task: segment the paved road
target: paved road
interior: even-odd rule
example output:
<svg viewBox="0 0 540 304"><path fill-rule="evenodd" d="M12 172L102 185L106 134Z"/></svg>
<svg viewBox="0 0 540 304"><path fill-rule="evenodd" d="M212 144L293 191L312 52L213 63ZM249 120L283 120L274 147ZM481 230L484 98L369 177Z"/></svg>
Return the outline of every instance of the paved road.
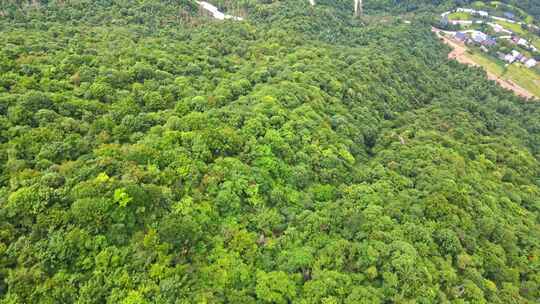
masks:
<svg viewBox="0 0 540 304"><path fill-rule="evenodd" d="M222 13L217 7L205 1L197 1L198 4L204 9L210 12L216 20L217 19L221 20L230 19L239 21L243 20L243 18L229 15L227 14Z"/></svg>

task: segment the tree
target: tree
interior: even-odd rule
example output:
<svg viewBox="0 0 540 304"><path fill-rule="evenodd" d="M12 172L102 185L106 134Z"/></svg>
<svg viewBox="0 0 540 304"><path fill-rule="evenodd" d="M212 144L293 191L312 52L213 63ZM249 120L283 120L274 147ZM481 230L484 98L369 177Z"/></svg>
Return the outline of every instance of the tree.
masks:
<svg viewBox="0 0 540 304"><path fill-rule="evenodd" d="M285 272L277 271L268 272L258 271L257 274L257 278L256 293L259 300L269 303L287 303L294 300L296 296L296 287L294 282Z"/></svg>

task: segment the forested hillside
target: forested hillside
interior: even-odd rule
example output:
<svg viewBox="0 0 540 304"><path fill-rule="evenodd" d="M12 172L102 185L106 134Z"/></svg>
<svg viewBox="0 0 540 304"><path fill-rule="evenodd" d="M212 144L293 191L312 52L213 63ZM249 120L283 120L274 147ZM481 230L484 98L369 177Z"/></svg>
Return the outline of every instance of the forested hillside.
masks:
<svg viewBox="0 0 540 304"><path fill-rule="evenodd" d="M245 22L215 21L202 16L192 1L72 1L3 6L0 21L0 303L459 303L538 303L540 292L540 108L538 101L526 101L488 81L483 70L447 60L448 48L439 42L421 18L408 25L398 18L354 20L349 13L333 5L310 7L308 1L261 2L246 10L248 17Z"/></svg>
<svg viewBox="0 0 540 304"><path fill-rule="evenodd" d="M538 20L540 20L540 1L538 0L511 0L509 1L503 1L501 2L505 3L519 7L523 9L533 16Z"/></svg>

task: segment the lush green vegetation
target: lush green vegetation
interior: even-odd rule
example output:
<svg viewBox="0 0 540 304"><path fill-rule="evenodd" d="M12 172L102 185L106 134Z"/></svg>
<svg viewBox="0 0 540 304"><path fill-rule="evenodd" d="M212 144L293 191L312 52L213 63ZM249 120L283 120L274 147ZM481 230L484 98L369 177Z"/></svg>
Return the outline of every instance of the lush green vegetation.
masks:
<svg viewBox="0 0 540 304"><path fill-rule="evenodd" d="M502 76L505 72L505 64L503 61L497 60L491 56L483 54L481 50L470 50L467 54L467 56L480 65L488 71L498 76Z"/></svg>
<svg viewBox="0 0 540 304"><path fill-rule="evenodd" d="M467 55L469 57L475 62L480 65L488 71L499 77L509 80L513 82L539 98L540 98L540 76L536 70L528 68L521 64L517 63L509 65L505 62L491 56L485 54L479 50L474 50L472 53Z"/></svg>
<svg viewBox="0 0 540 304"><path fill-rule="evenodd" d="M509 30L520 35L524 35L528 33L528 31L524 29L518 24L507 22L499 20L495 20L494 23L496 23Z"/></svg>
<svg viewBox="0 0 540 304"><path fill-rule="evenodd" d="M537 96L540 96L540 77L537 71L533 69L527 68L523 65L519 64L512 64L507 67L507 70L504 76L516 82L521 84L521 86L525 88Z"/></svg>
<svg viewBox="0 0 540 304"><path fill-rule="evenodd" d="M0 303L451 303L537 303L540 293L540 103L524 101L487 80L483 71L447 60L448 49L430 32L429 18L405 25L397 18L384 23L353 20L348 10L329 3L315 7L293 0L271 3L250 3L248 22L217 22L199 17L193 2L112 1L49 2L47 6L22 7L17 4L2 8L0 30Z"/></svg>
<svg viewBox="0 0 540 304"><path fill-rule="evenodd" d="M537 22L540 21L540 1L538 0L515 0L511 1L503 1L503 2L508 4L517 6L524 10L527 13L533 16Z"/></svg>
<svg viewBox="0 0 540 304"><path fill-rule="evenodd" d="M537 0L505 0L503 1L454 1L455 4L460 5L470 5L476 9L485 10L495 10L496 13L500 15L505 12L510 12L515 14L515 17L528 23L532 23L536 20L536 21L540 20L540 10L537 8L540 7L540 2Z"/></svg>
<svg viewBox="0 0 540 304"><path fill-rule="evenodd" d="M449 20L473 20L473 18L471 15L471 14L464 12L454 12L448 15L448 17Z"/></svg>

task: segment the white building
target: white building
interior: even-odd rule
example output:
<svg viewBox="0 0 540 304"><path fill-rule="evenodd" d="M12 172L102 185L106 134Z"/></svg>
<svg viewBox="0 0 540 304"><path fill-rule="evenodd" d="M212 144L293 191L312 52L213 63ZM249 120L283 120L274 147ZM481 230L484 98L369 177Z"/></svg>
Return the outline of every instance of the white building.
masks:
<svg viewBox="0 0 540 304"><path fill-rule="evenodd" d="M476 11L472 9L462 8L457 8L457 10L455 11L460 12L471 13L471 14L475 12Z"/></svg>
<svg viewBox="0 0 540 304"><path fill-rule="evenodd" d="M493 27L494 31L497 33L502 31L503 29L503 27L502 26L498 24L494 24Z"/></svg>
<svg viewBox="0 0 540 304"><path fill-rule="evenodd" d="M537 65L537 61L536 60L531 58L532 59L530 59L524 63L526 64L525 65L529 68L531 68Z"/></svg>
<svg viewBox="0 0 540 304"><path fill-rule="evenodd" d="M507 54L506 56L505 54L504 60L509 63L513 63L515 61L515 57L513 56L511 55L513 54Z"/></svg>
<svg viewBox="0 0 540 304"><path fill-rule="evenodd" d="M480 43L486 40L488 37L487 35L481 32L477 31L476 31L472 33L472 39L476 42Z"/></svg>
<svg viewBox="0 0 540 304"><path fill-rule="evenodd" d="M478 11L473 9L463 8L457 8L456 11L459 12L463 12L468 13L473 15L477 15L483 17L487 17L489 16L488 12L484 11Z"/></svg>
<svg viewBox="0 0 540 304"><path fill-rule="evenodd" d="M488 12L484 11L477 11L476 14L482 17L487 17L489 16Z"/></svg>
<svg viewBox="0 0 540 304"><path fill-rule="evenodd" d="M529 46L529 43L527 42L528 41L522 38L520 38L517 43L519 45L527 47Z"/></svg>

